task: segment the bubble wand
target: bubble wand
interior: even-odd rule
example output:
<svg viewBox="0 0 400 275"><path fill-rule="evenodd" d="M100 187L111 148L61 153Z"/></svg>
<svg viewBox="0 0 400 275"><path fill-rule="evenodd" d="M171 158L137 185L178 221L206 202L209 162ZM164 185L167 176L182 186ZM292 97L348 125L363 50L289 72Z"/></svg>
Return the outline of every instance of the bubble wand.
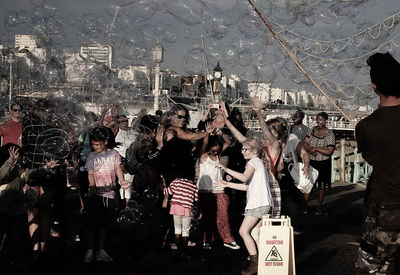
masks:
<svg viewBox="0 0 400 275"><path fill-rule="evenodd" d="M264 17L261 13L256 7L251 0L248 0L253 9L257 14L263 22L270 32L274 38L275 38L285 51L295 63L297 66L304 74L313 84L329 101L350 123L351 125L355 126L354 122L352 122L345 112L338 106L330 96L325 93L322 89L313 79L309 74L302 66L294 55L285 45L274 30L270 23L266 21Z"/></svg>

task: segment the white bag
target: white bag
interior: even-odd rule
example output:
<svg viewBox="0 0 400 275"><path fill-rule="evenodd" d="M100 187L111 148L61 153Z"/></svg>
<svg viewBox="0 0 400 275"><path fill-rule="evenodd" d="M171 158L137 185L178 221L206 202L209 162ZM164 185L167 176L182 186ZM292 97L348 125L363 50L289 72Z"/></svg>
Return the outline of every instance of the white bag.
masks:
<svg viewBox="0 0 400 275"><path fill-rule="evenodd" d="M292 177L297 188L303 193L310 193L317 178L319 173L316 169L311 166L309 166L309 175L308 179L306 178L302 169L303 169L304 165L302 162L295 162L290 164L289 163L288 169Z"/></svg>
<svg viewBox="0 0 400 275"><path fill-rule="evenodd" d="M289 144L291 151L292 155L293 163L289 164L288 169L290 174L293 179L296 186L302 193L310 193L316 180L317 180L319 172L316 169L309 165L308 171L309 171L308 179L306 178L302 169L303 169L304 165L302 162L298 162L297 159L297 154L295 154L294 150L290 142L287 143Z"/></svg>

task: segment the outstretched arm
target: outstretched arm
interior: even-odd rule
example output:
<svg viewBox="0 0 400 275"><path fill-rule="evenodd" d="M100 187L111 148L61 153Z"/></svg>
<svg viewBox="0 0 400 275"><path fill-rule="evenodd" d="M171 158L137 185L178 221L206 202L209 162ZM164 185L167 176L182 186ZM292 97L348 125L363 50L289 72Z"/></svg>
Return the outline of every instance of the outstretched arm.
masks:
<svg viewBox="0 0 400 275"><path fill-rule="evenodd" d="M246 165L245 171L242 173L235 171L231 169L227 168L220 164L217 167L230 175L235 178L241 181L242 182L246 182L253 176L255 169L254 167L250 165Z"/></svg>
<svg viewBox="0 0 400 275"><path fill-rule="evenodd" d="M270 129L267 125L263 116L261 112L261 102L257 97L253 97L255 98L252 98L252 108L254 112L255 112L260 123L260 125L264 138L270 142L268 143L273 143L278 140L277 139L272 133Z"/></svg>

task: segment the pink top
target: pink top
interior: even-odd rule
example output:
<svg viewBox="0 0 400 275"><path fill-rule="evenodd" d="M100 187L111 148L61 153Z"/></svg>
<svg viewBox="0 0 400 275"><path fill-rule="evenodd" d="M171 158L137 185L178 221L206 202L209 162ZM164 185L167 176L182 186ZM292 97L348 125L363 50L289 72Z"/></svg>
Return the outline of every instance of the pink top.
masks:
<svg viewBox="0 0 400 275"><path fill-rule="evenodd" d="M109 198L115 198L116 173L117 169L120 164L120 156L118 152L113 149L109 149L106 153L102 154L95 152L90 153L87 159L85 168L88 170L93 170L94 174L95 185L96 187L95 191L97 195Z"/></svg>

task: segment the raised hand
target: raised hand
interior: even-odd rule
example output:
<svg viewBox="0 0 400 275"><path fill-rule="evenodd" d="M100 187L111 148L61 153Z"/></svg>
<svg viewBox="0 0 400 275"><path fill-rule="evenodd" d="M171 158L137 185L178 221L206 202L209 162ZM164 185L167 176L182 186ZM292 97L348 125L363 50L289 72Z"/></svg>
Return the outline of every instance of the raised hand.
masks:
<svg viewBox="0 0 400 275"><path fill-rule="evenodd" d="M58 162L58 160L56 160L53 158L51 158L50 161L45 160L46 164L47 167L51 169L57 166L61 166L60 165Z"/></svg>
<svg viewBox="0 0 400 275"><path fill-rule="evenodd" d="M210 134L215 130L215 127L213 126L212 125L209 121L206 125L206 132Z"/></svg>
<svg viewBox="0 0 400 275"><path fill-rule="evenodd" d="M13 146L8 149L9 155L11 157L8 157L14 161L16 161L19 157L19 148L16 149L15 146Z"/></svg>
<svg viewBox="0 0 400 275"><path fill-rule="evenodd" d="M258 112L262 109L262 104L259 98L260 97L256 97L256 96L252 98L252 103L251 103L253 111Z"/></svg>
<svg viewBox="0 0 400 275"><path fill-rule="evenodd" d="M220 101L219 103L220 107L220 109L219 109L222 115L226 118L230 115L228 113L225 106L225 102L224 101Z"/></svg>
<svg viewBox="0 0 400 275"><path fill-rule="evenodd" d="M165 131L164 125L160 124L159 124L158 128L157 126L156 139L157 143L159 147L162 147L163 145L163 138Z"/></svg>

